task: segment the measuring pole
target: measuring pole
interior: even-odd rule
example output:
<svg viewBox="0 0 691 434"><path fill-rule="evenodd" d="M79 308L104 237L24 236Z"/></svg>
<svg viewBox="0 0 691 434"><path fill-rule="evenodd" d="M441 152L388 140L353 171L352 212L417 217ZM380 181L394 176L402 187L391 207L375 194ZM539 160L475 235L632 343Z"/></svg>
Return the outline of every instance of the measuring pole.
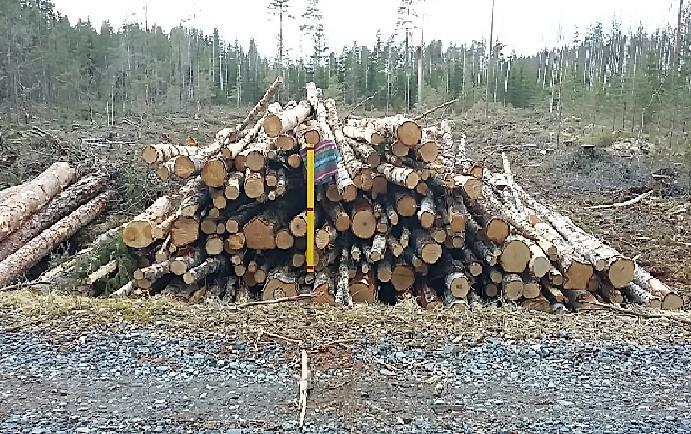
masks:
<svg viewBox="0 0 691 434"><path fill-rule="evenodd" d="M308 273L315 273L315 267L314 247L315 243L315 213L314 209L315 187L315 150L314 145L307 144L306 150L307 158L306 162L307 184L306 217L307 221L306 258L306 268Z"/></svg>

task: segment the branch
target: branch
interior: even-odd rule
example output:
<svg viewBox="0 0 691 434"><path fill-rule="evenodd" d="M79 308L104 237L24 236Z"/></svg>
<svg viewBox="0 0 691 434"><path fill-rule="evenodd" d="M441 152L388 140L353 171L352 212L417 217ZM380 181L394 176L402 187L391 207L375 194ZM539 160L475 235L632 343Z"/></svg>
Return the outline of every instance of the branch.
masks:
<svg viewBox="0 0 691 434"><path fill-rule="evenodd" d="M262 305L267 305L285 302L298 301L306 299L310 299L314 296L311 294L300 294L300 295L289 297L280 298L272 300L256 301L248 302L239 304L234 308L239 309L251 306Z"/></svg>
<svg viewBox="0 0 691 434"><path fill-rule="evenodd" d="M348 119L349 118L354 114L356 110L367 102L372 99L380 92L386 88L382 87L371 95L363 100L357 104L355 106L348 115L345 116L344 120Z"/></svg>
<svg viewBox="0 0 691 434"><path fill-rule="evenodd" d="M654 190L649 191L644 193L634 198L627 201L611 204L598 205L586 207L584 208L590 210L602 209L617 208L626 207L635 204L652 195Z"/></svg>
<svg viewBox="0 0 691 434"><path fill-rule="evenodd" d="M430 114L440 109L442 109L449 106L453 104L459 100L459 98L455 98L455 99L448 101L430 109L421 114L414 118L412 119L415 121L419 121L423 119Z"/></svg>

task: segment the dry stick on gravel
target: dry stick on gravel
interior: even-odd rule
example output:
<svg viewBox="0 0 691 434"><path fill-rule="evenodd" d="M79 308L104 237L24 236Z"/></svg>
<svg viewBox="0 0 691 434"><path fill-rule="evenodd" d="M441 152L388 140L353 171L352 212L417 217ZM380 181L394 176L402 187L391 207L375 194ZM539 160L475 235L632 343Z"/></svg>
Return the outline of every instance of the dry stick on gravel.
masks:
<svg viewBox="0 0 691 434"><path fill-rule="evenodd" d="M304 350L302 350L301 355L301 375L299 383L299 403L300 409L299 422L299 426L301 430L304 426L305 417L306 413L307 397L309 384L309 374L307 352Z"/></svg>
<svg viewBox="0 0 691 434"><path fill-rule="evenodd" d="M614 208L618 208L630 206L635 204L652 195L654 190L651 190L642 194L641 194L634 198L627 201L611 204L598 205L585 207L584 209L591 210L605 209Z"/></svg>
<svg viewBox="0 0 691 434"><path fill-rule="evenodd" d="M236 309L240 309L252 306L263 305L267 305L295 301L299 301L312 298L312 294L300 294L300 295L269 300L257 301L242 303L235 306Z"/></svg>

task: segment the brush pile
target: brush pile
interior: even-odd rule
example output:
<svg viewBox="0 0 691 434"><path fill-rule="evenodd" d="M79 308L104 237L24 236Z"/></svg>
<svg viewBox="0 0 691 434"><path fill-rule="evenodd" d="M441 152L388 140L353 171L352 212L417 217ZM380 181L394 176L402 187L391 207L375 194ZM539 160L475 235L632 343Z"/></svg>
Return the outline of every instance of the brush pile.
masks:
<svg viewBox="0 0 691 434"><path fill-rule="evenodd" d="M481 299L495 299L547 311L598 307L602 302L651 304L670 309L681 308L681 298L626 257L574 225L569 219L541 204L516 185L505 155L504 174L495 174L465 158L465 140L454 141L449 121L423 125L429 112L415 118L398 115L382 118L341 118L332 99L324 99L314 83L306 85L306 100L285 104L271 103L282 83L280 76L239 125L219 131L214 142L206 146L162 144L146 145L142 157L162 180L175 179L185 181L177 196L162 197L122 228L122 239L137 255L139 268L118 294L166 294L191 302L210 297L227 301L272 300L304 294L319 304L346 305L415 297L423 307L434 303L461 307ZM307 229L304 149L316 148L316 265L313 273L306 270Z"/></svg>

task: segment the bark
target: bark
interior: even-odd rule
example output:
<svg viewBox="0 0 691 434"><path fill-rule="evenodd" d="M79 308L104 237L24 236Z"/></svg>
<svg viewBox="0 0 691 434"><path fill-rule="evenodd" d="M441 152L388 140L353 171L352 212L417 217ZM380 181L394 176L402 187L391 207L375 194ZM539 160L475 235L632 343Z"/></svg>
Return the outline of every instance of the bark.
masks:
<svg viewBox="0 0 691 434"><path fill-rule="evenodd" d="M0 243L0 262L43 231L98 194L105 190L108 180L107 176L94 175L85 177L54 197L47 205L22 223L19 228Z"/></svg>
<svg viewBox="0 0 691 434"><path fill-rule="evenodd" d="M52 165L34 179L18 186L6 195L0 205L0 241L6 238L20 226L23 220L28 218L45 205L54 197L75 180L77 172L67 163L59 162Z"/></svg>
<svg viewBox="0 0 691 434"><path fill-rule="evenodd" d="M377 234L374 238L372 244L371 251L369 257L370 262L377 262L381 261L384 257L386 250L387 245L385 236L381 234Z"/></svg>
<svg viewBox="0 0 691 434"><path fill-rule="evenodd" d="M221 155L228 160L234 160L244 148L254 141L257 136L264 125L266 118L265 117L258 120L253 127L247 130L245 136L237 142L228 144L221 149Z"/></svg>
<svg viewBox="0 0 691 434"><path fill-rule="evenodd" d="M208 190L202 181L201 177L198 176L189 180L185 184L180 190L179 195L181 198L181 202L179 207L180 215L187 217L191 217L200 213L202 209L207 207L210 199L208 194Z"/></svg>
<svg viewBox="0 0 691 434"><path fill-rule="evenodd" d="M633 302L639 304L646 305L650 303L653 298L652 294L648 291L644 289L636 283L632 283L623 289L624 294Z"/></svg>
<svg viewBox="0 0 691 434"><path fill-rule="evenodd" d="M24 245L14 253L0 262L0 288L16 281L23 274L36 264L53 249L73 235L80 229L89 223L106 209L113 196L113 192L105 192L78 208L67 216L63 218Z"/></svg>
<svg viewBox="0 0 691 434"><path fill-rule="evenodd" d="M336 304L339 305L351 306L353 302L349 290L349 283L350 277L349 273L350 267L347 248L342 248L341 257L339 265L335 299Z"/></svg>

